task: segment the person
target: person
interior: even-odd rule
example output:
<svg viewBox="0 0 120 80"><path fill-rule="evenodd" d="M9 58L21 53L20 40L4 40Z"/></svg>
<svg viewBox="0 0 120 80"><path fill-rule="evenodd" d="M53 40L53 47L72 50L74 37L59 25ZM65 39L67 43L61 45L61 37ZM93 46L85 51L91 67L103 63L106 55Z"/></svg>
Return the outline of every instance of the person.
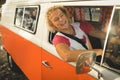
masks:
<svg viewBox="0 0 120 80"><path fill-rule="evenodd" d="M24 15L23 28L30 30L31 30L32 22L33 24L33 18L32 20L30 10L26 10Z"/></svg>
<svg viewBox="0 0 120 80"><path fill-rule="evenodd" d="M88 22L74 22L73 24L69 18L68 14L69 14L65 8L66 7L60 6L53 6L55 7L51 7L47 12L46 15L48 26L48 30L53 31L51 32L56 32L57 30L57 32L53 39L53 45L55 46L56 50L60 56L61 56L64 61L69 62L73 62L77 61L77 59L78 55L79 55L83 52L90 51L94 51L97 55L101 55L103 51L102 49L92 49L92 47L88 37L87 34L91 35L95 37L97 37L101 39L105 39L105 37L106 33L99 30L95 30L95 29L92 25L87 23ZM74 40L69 37L64 35L64 33L67 34L77 37L86 45L88 49L85 48L82 44L78 43Z"/></svg>
<svg viewBox="0 0 120 80"><path fill-rule="evenodd" d="M35 8L32 12L31 18L34 20L36 20L37 13L37 9Z"/></svg>
<svg viewBox="0 0 120 80"><path fill-rule="evenodd" d="M32 25L31 30L34 31L36 26L36 21L37 13L37 9L35 8L32 12L31 19L32 17L33 21Z"/></svg>
<svg viewBox="0 0 120 80"><path fill-rule="evenodd" d="M22 22L23 13L23 9L18 9L17 12L16 20L15 24L18 26L21 26Z"/></svg>

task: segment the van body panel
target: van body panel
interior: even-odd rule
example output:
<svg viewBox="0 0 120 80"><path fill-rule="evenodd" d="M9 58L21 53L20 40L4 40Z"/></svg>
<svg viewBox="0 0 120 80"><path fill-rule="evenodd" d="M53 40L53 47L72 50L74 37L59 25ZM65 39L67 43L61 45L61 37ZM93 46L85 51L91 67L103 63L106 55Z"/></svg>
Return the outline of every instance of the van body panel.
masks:
<svg viewBox="0 0 120 80"><path fill-rule="evenodd" d="M96 64L96 65L93 66L98 69L102 74L103 75L102 79L107 80L119 80L120 76L120 74L118 73L113 72L113 71L106 68L102 66L100 66ZM90 74L92 72L91 70ZM96 74L98 74L97 72Z"/></svg>
<svg viewBox="0 0 120 80"><path fill-rule="evenodd" d="M4 47L7 51L12 57L16 63L24 73L26 75L27 75L30 80L41 80L41 49L42 51L41 47L37 46L29 41L16 34L13 32L2 26L0 26L0 28L2 35L2 39L3 45Z"/></svg>
<svg viewBox="0 0 120 80"><path fill-rule="evenodd" d="M21 37L13 32L12 32L6 28L1 25L0 28L0 29L2 33L2 37L3 35L2 39L4 46L4 47L7 51L12 57L14 60L24 73L24 74L28 76L28 79L32 80L36 79L34 80L47 80L51 79L54 80L58 79L56 80L67 79L72 80L76 79L74 80L79 80L79 78L83 80L85 79L88 80L94 80L96 79L87 74L77 75L76 76L75 68L76 67L72 66L52 55L50 53L38 46L36 46L36 45ZM42 61L48 61L48 64L49 62L52 68L46 68L43 64L42 66ZM62 75L63 76L58 76L58 75ZM56 76L54 77L51 76ZM42 58L41 56L42 54ZM42 70L42 74L41 72ZM64 72L64 76L63 74ZM60 67L61 66L63 67Z"/></svg>
<svg viewBox="0 0 120 80"><path fill-rule="evenodd" d="M42 66L42 80L50 80L48 79L57 80L64 80L62 79L69 80L97 80L95 78L86 73L87 74L80 74L76 75L75 68L75 67L59 59L52 55L48 52L44 50L42 50L42 61L47 61L47 62L51 67L52 68L48 68L43 65ZM45 77L46 76L48 77Z"/></svg>

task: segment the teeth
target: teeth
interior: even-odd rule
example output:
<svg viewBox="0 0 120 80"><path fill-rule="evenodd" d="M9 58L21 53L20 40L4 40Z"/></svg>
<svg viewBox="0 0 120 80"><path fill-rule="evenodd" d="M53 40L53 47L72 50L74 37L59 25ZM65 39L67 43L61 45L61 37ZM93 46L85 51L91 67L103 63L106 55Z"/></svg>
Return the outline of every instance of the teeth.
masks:
<svg viewBox="0 0 120 80"><path fill-rule="evenodd" d="M60 26L63 26L65 24L61 23Z"/></svg>
<svg viewBox="0 0 120 80"><path fill-rule="evenodd" d="M60 26L64 26L66 24L66 20L65 22L60 24Z"/></svg>

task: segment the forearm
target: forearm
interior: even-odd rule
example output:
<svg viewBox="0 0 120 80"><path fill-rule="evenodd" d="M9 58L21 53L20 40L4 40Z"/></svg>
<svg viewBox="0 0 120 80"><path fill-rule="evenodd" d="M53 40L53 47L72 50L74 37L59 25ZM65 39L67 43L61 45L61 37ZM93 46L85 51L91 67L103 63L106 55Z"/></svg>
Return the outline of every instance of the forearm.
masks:
<svg viewBox="0 0 120 80"><path fill-rule="evenodd" d="M90 35L97 38L101 39L105 39L106 35L106 33L100 30L94 29L88 34Z"/></svg>
<svg viewBox="0 0 120 80"><path fill-rule="evenodd" d="M67 45L60 43L62 44L59 44L55 46L58 54L59 54L64 61L69 62L75 62L80 54L81 54L88 51L94 51L97 55L101 55L102 53L102 49L97 49L83 50L70 50L70 49Z"/></svg>
<svg viewBox="0 0 120 80"><path fill-rule="evenodd" d="M83 53L91 51L93 51L97 54L95 55L100 55L104 52L103 51L102 49L93 49L89 50L71 50L68 52L67 53L69 57L67 57L65 61L68 62L73 62L77 61L78 56Z"/></svg>

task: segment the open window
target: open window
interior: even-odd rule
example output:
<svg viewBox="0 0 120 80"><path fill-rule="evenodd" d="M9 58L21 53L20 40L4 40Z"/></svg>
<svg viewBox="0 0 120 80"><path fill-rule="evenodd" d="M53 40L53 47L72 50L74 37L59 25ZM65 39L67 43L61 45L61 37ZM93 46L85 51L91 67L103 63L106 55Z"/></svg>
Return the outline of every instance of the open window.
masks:
<svg viewBox="0 0 120 80"><path fill-rule="evenodd" d="M103 66L108 67L108 68L117 72L120 73L120 8L117 7L114 12L113 19L112 17L112 22L110 27L110 31L109 31L107 43L105 51L104 61L103 62Z"/></svg>
<svg viewBox="0 0 120 80"><path fill-rule="evenodd" d="M69 16L72 22L83 22L81 21L85 22L84 21L89 23L93 25L95 29L103 30L105 27L105 30L107 26L108 28L108 25L111 15L113 8L112 6L64 6L69 12L70 13ZM89 35L88 36L89 38L93 48L96 49L103 49L104 45L104 40L101 40L97 38L93 37ZM49 35L49 40L48 40L51 44L52 42L52 40L55 34L55 33L50 32ZM101 56L98 56L96 61L97 61L98 64L100 64L101 60Z"/></svg>
<svg viewBox="0 0 120 80"><path fill-rule="evenodd" d="M35 33L38 21L38 17L39 11L39 9L40 11L39 6L20 6L22 7L18 7L16 8L15 17L14 23L15 27L17 27L29 32L34 33Z"/></svg>

